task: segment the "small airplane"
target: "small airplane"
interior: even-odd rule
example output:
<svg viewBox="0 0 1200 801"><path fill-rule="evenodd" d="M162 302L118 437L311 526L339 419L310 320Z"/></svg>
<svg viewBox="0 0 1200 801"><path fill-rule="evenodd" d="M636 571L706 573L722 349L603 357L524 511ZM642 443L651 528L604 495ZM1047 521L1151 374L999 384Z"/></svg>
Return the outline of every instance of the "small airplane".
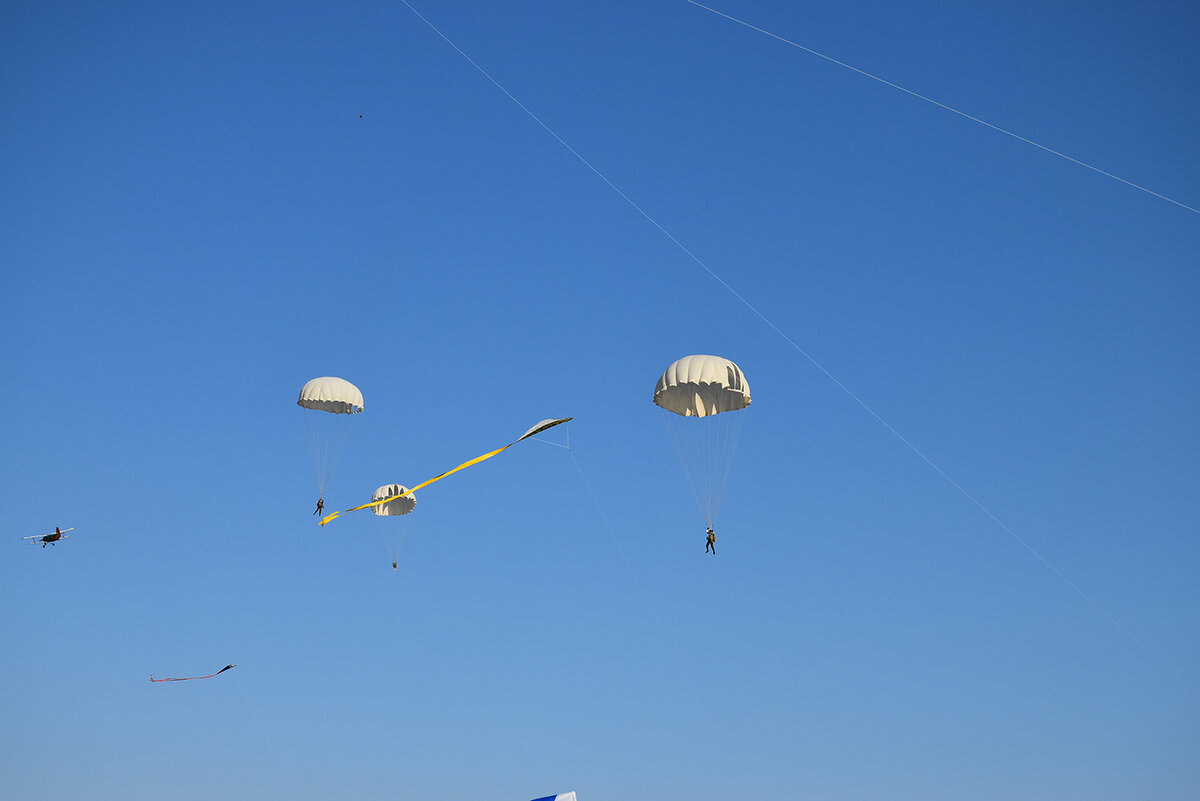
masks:
<svg viewBox="0 0 1200 801"><path fill-rule="evenodd" d="M40 539L43 549L47 543L53 545L59 540L68 538L65 533L74 530L74 527L63 530L56 526L55 532L45 535L38 535L26 537L22 537L23 540L35 541Z"/></svg>

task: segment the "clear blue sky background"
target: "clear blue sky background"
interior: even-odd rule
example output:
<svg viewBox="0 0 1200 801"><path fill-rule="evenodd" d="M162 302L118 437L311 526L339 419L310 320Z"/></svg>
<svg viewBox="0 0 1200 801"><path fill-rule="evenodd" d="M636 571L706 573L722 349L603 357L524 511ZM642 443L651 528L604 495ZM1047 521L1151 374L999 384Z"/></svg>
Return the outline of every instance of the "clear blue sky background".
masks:
<svg viewBox="0 0 1200 801"><path fill-rule="evenodd" d="M1055 568L1054 573L594 175L405 7L397 3L4 4L0 53L0 236L3 446L0 563L0 796L15 799L518 799L576 788L582 801L805 799L1193 799L1200 796L1200 545L1197 541L1200 216L679 1L517 2L420 2L418 9L724 280ZM721 10L1181 201L1200 207L1200 8L1193 2L797 3L729 0ZM688 353L719 353L740 363L755 390L718 525L720 556L703 554L703 526L650 396L664 366ZM325 497L333 509L364 502L379 483L414 483L509 440L542 417L573 415L569 451L528 442L423 492L396 572L388 563L383 521L363 512L318 529L311 467L295 397L306 379L329 373L358 383L368 404ZM76 525L76 538L44 551L17 538ZM212 681L150 685L146 677L207 674L231 661L240 667Z"/></svg>

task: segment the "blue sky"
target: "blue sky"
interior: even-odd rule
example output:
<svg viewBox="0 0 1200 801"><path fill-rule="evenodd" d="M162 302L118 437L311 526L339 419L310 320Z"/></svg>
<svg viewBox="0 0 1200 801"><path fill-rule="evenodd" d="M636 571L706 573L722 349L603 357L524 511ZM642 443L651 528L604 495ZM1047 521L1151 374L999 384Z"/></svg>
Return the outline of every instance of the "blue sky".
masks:
<svg viewBox="0 0 1200 801"><path fill-rule="evenodd" d="M683 2L413 4L421 13L748 303L741 302L401 4L8 4L2 13L0 164L4 440L0 598L3 602L0 796L25 799L528 798L575 788L583 801L779 797L823 799L1186 799L1200 794L1200 596L1196 588L1200 216ZM1188 3L796 4L765 0L722 4L720 10L1195 208L1199 206L1200 10ZM755 390L717 525L719 556L703 554L703 525L650 396L661 370L688 353L718 353L739 363ZM531 441L423 491L393 572L387 521L360 512L320 529L297 391L316 375L340 375L362 387L367 403L325 496L332 509L363 503L380 483L414 483L512 439L540 418L571 415L570 452ZM148 675L205 675L232 661L239 668L209 682L149 684ZM45 551L18 538L75 525L75 538ZM901 434L894 435L804 353Z"/></svg>

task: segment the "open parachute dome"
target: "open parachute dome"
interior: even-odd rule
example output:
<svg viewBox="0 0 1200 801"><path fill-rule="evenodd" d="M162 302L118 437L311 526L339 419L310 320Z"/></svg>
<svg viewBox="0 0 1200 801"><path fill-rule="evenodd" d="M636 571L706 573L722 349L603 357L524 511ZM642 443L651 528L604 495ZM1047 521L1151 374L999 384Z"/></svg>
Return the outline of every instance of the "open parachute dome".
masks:
<svg viewBox="0 0 1200 801"><path fill-rule="evenodd" d="M338 414L354 414L364 411L364 398L358 387L346 380L336 377L318 377L307 382L301 390L297 404L304 408Z"/></svg>
<svg viewBox="0 0 1200 801"><path fill-rule="evenodd" d="M374 493L372 502L388 501L372 507L374 514L378 516L399 516L409 514L415 507L416 501L410 490L400 484L393 484L380 487Z"/></svg>
<svg viewBox="0 0 1200 801"><path fill-rule="evenodd" d="M675 414L686 417L703 417L746 408L751 402L749 385L740 368L732 360L710 355L691 355L678 360L669 366L658 381L653 398L655 404Z"/></svg>

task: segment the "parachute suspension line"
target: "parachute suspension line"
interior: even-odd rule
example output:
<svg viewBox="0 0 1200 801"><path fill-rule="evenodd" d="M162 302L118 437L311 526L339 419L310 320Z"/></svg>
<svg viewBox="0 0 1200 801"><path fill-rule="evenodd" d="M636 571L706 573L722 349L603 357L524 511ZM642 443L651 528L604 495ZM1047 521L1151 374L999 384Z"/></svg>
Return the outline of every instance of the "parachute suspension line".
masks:
<svg viewBox="0 0 1200 801"><path fill-rule="evenodd" d="M713 521L710 509L704 498L703 489L705 482L702 474L705 465L711 463L702 449L685 447L682 426L691 421L686 418L680 418L664 409L661 413L661 418L671 440L673 448L684 471L687 482L695 503L706 520L706 525L711 527ZM693 453L692 450L701 450L701 453Z"/></svg>
<svg viewBox="0 0 1200 801"><path fill-rule="evenodd" d="M731 470L737 445L740 440L741 431L744 424L744 411L726 413L732 418L724 428L723 435L713 455L715 464L717 455L726 454L722 470L718 464L719 474L715 476L715 497L712 504L712 517L715 522Z"/></svg>
<svg viewBox="0 0 1200 801"><path fill-rule="evenodd" d="M386 523L387 526L395 525L399 527L397 531L381 531L379 535L390 562L398 562L403 551L408 535L408 529L409 525L407 520L403 519L394 524Z"/></svg>
<svg viewBox="0 0 1200 801"><path fill-rule="evenodd" d="M712 527L715 523L732 467L734 455L744 422L744 411L733 411L710 417L683 417L661 409L661 418L683 469L695 502L705 519L707 526Z"/></svg>
<svg viewBox="0 0 1200 801"><path fill-rule="evenodd" d="M407 540L411 523L406 515L395 521L396 530L384 531L383 535L390 562L398 563ZM391 521L383 521L384 528L391 528Z"/></svg>
<svg viewBox="0 0 1200 801"><path fill-rule="evenodd" d="M407 538L407 525L400 532L395 545L391 554L393 562L398 562L404 548Z"/></svg>
<svg viewBox="0 0 1200 801"><path fill-rule="evenodd" d="M350 426L342 426L343 431L330 442L330 452L326 455L328 467L324 481L320 484L320 494L322 497L336 467L348 443L350 436Z"/></svg>
<svg viewBox="0 0 1200 801"><path fill-rule="evenodd" d="M342 415L315 414L304 409L300 411L304 426L319 497L323 495L335 469L348 443L353 423Z"/></svg>
<svg viewBox="0 0 1200 801"><path fill-rule="evenodd" d="M321 465L323 461L322 449L319 444L318 439L308 418L302 411L301 418L305 431L306 441L312 466L314 479L319 495L323 495L324 487L322 480L322 472Z"/></svg>
<svg viewBox="0 0 1200 801"><path fill-rule="evenodd" d="M837 386L983 513L1127 637L1178 680L1198 695L1200 690L1151 649L1045 557L1031 546L1010 527L998 519L993 512L946 473L921 450L902 435L878 413L750 302L588 160L466 53L412 6L407 0L401 0L416 16L536 123L619 196L642 217L669 240L811 364ZM1149 192L1199 214L1200 210L1186 206L1156 193Z"/></svg>

